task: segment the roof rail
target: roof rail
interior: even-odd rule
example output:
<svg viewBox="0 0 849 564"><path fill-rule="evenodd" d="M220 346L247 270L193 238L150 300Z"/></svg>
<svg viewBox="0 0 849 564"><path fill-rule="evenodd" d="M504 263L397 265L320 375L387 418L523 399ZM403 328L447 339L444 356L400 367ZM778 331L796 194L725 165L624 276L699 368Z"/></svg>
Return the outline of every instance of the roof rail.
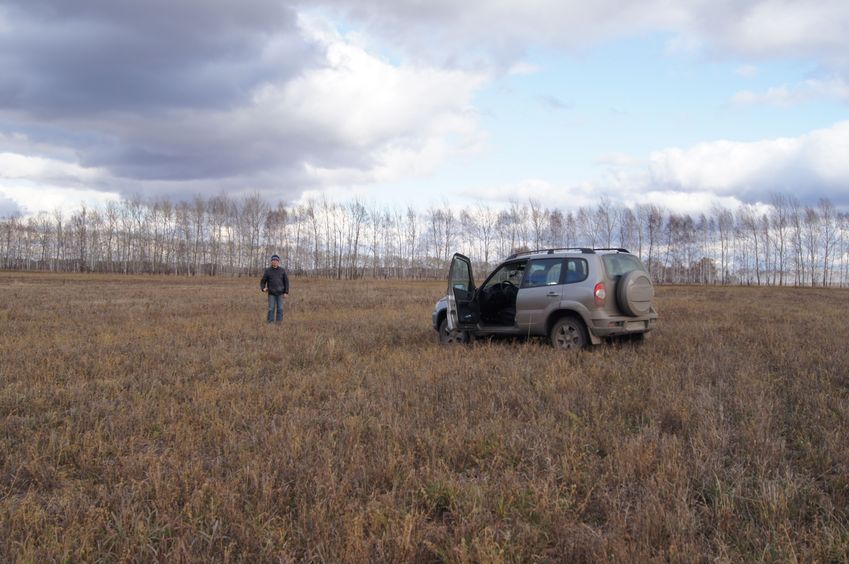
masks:
<svg viewBox="0 0 849 564"><path fill-rule="evenodd" d="M599 251L614 251L626 253L631 253L627 249L619 247L620 248L595 248L592 250Z"/></svg>
<svg viewBox="0 0 849 564"><path fill-rule="evenodd" d="M554 252L563 251L579 251L584 254L594 254L594 249L583 247L563 247L561 248L535 249L535 250L522 251L509 255L506 260L511 260L520 256L541 253L553 254Z"/></svg>

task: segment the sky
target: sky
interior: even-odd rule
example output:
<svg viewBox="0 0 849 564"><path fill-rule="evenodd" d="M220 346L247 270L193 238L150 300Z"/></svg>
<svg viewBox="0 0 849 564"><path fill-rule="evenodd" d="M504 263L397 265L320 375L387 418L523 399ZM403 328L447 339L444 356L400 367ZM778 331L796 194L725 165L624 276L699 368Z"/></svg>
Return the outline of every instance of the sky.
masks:
<svg viewBox="0 0 849 564"><path fill-rule="evenodd" d="M792 195L810 206L825 198L849 210L849 33L849 4L844 0L695 0L689 1L449 0L239 0L0 0L0 216L95 205L126 197L185 199L201 196L256 194L292 205L317 197L397 207L489 205L496 208L534 198L544 206L565 209L597 204L602 197L623 205L653 203L675 212L700 213L715 206L767 203L775 193Z"/></svg>

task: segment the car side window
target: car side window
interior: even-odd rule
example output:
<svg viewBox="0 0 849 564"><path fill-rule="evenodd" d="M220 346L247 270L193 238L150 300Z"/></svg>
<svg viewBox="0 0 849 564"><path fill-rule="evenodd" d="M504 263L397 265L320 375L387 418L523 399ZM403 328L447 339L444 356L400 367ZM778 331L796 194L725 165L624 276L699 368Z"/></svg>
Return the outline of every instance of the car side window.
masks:
<svg viewBox="0 0 849 564"><path fill-rule="evenodd" d="M565 259L565 267L563 271L563 284L569 284L584 281L588 275L588 265L586 259L572 258Z"/></svg>
<svg viewBox="0 0 849 564"><path fill-rule="evenodd" d="M464 261L458 260L454 260L451 265L450 280L451 287L457 290L461 290L464 292L469 292L472 290L469 286L471 278L471 274L469 270L469 266Z"/></svg>
<svg viewBox="0 0 849 564"><path fill-rule="evenodd" d="M488 288L503 282L509 282L518 288L523 281L526 265L525 261L520 263L512 263L503 265L491 276L485 284L483 288Z"/></svg>
<svg viewBox="0 0 849 564"><path fill-rule="evenodd" d="M558 258L556 259L541 259L530 261L527 271L521 288L530 288L542 286L556 285L560 283L563 261L563 259Z"/></svg>

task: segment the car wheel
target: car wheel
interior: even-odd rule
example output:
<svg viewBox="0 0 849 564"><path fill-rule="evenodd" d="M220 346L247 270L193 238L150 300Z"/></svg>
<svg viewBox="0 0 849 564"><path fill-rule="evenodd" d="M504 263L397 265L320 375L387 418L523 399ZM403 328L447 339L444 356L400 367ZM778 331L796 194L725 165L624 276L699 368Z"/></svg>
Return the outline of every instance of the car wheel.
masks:
<svg viewBox="0 0 849 564"><path fill-rule="evenodd" d="M557 321L552 328L550 334L551 343L555 348L565 350L572 350L577 351L588 347L589 340L586 328L581 320L572 316L568 316Z"/></svg>
<svg viewBox="0 0 849 564"><path fill-rule="evenodd" d="M463 343L468 342L468 333L464 331L450 330L448 326L447 318L443 318L439 326L439 343L444 344Z"/></svg>
<svg viewBox="0 0 849 564"><path fill-rule="evenodd" d="M646 316L651 310L652 299L654 296L654 288L648 274L640 270L634 270L622 276L617 283L615 295L618 307L624 314L633 317Z"/></svg>

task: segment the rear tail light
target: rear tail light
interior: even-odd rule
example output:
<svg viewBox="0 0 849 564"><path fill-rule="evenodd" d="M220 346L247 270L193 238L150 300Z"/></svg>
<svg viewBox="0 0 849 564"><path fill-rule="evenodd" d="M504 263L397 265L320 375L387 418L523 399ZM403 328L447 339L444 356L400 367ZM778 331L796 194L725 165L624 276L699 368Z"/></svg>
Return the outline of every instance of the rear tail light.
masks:
<svg viewBox="0 0 849 564"><path fill-rule="evenodd" d="M596 304L600 306L604 306L605 302L606 295L606 291L604 283L600 282L595 285L594 290L594 297Z"/></svg>

